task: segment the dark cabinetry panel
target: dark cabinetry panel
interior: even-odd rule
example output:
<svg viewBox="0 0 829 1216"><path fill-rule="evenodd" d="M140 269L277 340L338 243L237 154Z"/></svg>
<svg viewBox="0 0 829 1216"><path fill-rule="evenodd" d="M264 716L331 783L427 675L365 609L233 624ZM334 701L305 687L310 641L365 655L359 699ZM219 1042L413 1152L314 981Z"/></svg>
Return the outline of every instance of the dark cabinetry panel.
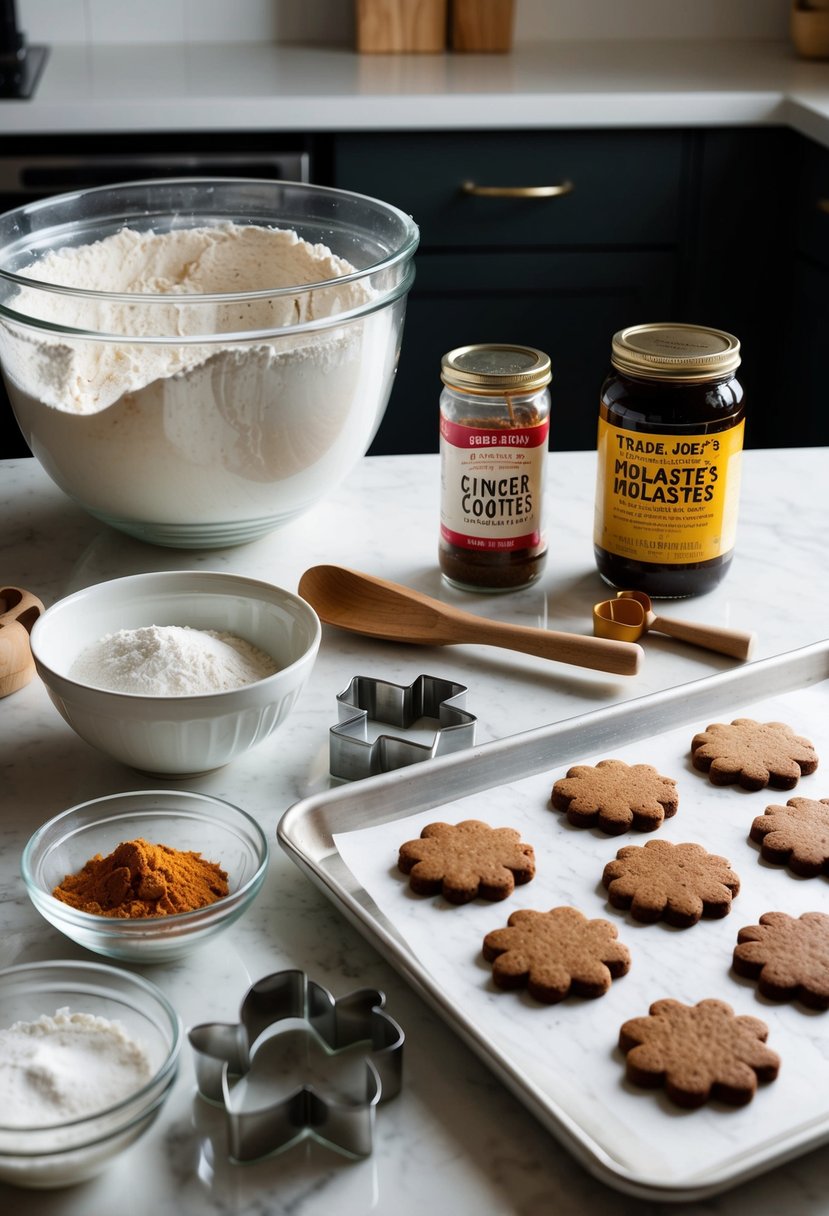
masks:
<svg viewBox="0 0 829 1216"><path fill-rule="evenodd" d="M469 132L354 135L335 136L334 171L335 185L381 197L409 212L420 226L423 247L456 248L460 246L541 247L583 245L674 245L678 235L683 165L683 138L674 132L515 132L493 133ZM526 187L568 184L573 188L563 195L544 198L475 197L463 192L465 182L487 187Z"/></svg>
<svg viewBox="0 0 829 1216"><path fill-rule="evenodd" d="M829 150L802 138L795 136L796 166L796 187L795 192L796 206L794 230L796 253L829 271Z"/></svg>
<svg viewBox="0 0 829 1216"><path fill-rule="evenodd" d="M791 420L779 396L786 382L785 368L792 359L785 340L795 295L792 256L792 220L795 201L795 135L783 128L705 130L692 136L697 216L689 248L683 319L724 329L741 339L743 361L738 374L746 395L746 446L784 446L792 443Z"/></svg>
<svg viewBox="0 0 829 1216"><path fill-rule="evenodd" d="M550 447L560 450L586 449L595 446L599 391L608 360L610 336L632 317L672 315L675 259L668 253L606 253L490 252L484 257L468 252L439 255L426 252L419 257L416 284L409 301L397 382L385 417L372 448L372 454L437 451L440 358L450 347L475 342L514 342L535 346L550 354L553 367Z"/></svg>
<svg viewBox="0 0 829 1216"><path fill-rule="evenodd" d="M792 288L787 320L785 348L786 363L781 375L780 396L781 429L787 431L789 444L829 445L829 408L825 386L829 332L829 151L804 139L797 139L796 208Z"/></svg>
<svg viewBox="0 0 829 1216"><path fill-rule="evenodd" d="M372 453L436 451L440 356L451 347L474 342L515 342L537 346L549 354L553 364L551 444L560 450L594 447L599 389L606 369L612 333L626 323L675 315L678 304L680 253L687 228L687 141L680 132L578 132L434 133L347 135L334 137L333 173L337 186L383 197L413 215L422 232L397 381ZM549 198L471 196L462 189L467 180L490 188L570 184L572 190Z"/></svg>

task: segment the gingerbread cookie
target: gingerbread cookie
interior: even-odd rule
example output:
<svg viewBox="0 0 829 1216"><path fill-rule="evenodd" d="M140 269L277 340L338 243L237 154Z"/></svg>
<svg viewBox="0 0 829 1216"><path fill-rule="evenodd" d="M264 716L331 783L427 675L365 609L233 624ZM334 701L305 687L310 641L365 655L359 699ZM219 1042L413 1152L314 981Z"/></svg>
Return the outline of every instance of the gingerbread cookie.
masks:
<svg viewBox="0 0 829 1216"><path fill-rule="evenodd" d="M677 927L691 927L703 917L722 918L730 911L732 898L739 892L740 882L726 858L708 853L701 845L693 843L674 844L664 840L653 840L642 846L625 846L617 852L616 859L607 863L602 876L603 885L607 888L610 904L621 909L629 909L634 919L649 923L661 919Z"/></svg>
<svg viewBox="0 0 829 1216"><path fill-rule="evenodd" d="M564 778L556 781L552 789L551 800L553 808L566 812L569 823L579 827L596 826L609 835L619 834L631 828L642 831L651 831L659 827L666 818L674 815L679 807L675 779L662 776L649 764L628 765L620 760L601 760L595 767L583 765L573 766Z"/></svg>
<svg viewBox="0 0 829 1216"><path fill-rule="evenodd" d="M405 842L399 849L398 868L410 877L410 888L418 894L429 895L440 893L452 904L464 904L478 897L490 900L502 900L511 894L515 885L529 882L535 874L534 847L521 842L519 832L510 828L493 828L481 821L467 820L454 825L438 822L424 827L420 839Z"/></svg>
<svg viewBox="0 0 829 1216"><path fill-rule="evenodd" d="M736 1015L730 1005L720 1000L706 999L691 1007L672 999L661 999L652 1004L648 1015L626 1021L620 1029L619 1046L626 1055L626 1077L635 1085L652 1088L664 1085L668 1097L681 1107L694 1108L713 1098L735 1106L744 1105L754 1097L758 1082L770 1082L778 1076L780 1057L766 1046L768 1027L758 1018Z"/></svg>
<svg viewBox="0 0 829 1216"><path fill-rule="evenodd" d="M829 873L829 799L816 800L797 796L784 805L772 805L767 807L764 814L754 819L750 832L750 839L761 843L761 854L765 860L788 867L794 873L804 877L812 877Z"/></svg>
<svg viewBox="0 0 829 1216"><path fill-rule="evenodd" d="M747 790L758 790L770 786L781 789L793 789L801 776L813 773L819 764L813 744L806 738L796 735L788 725L778 722L760 723L752 719L740 718L729 724L715 723L693 737L691 749L693 767L707 774L714 785L738 784Z"/></svg>
<svg viewBox="0 0 829 1216"><path fill-rule="evenodd" d="M812 1009L829 1010L829 915L818 912L806 912L796 919L782 912L770 912L762 915L758 924L740 929L733 957L734 971L741 976L757 980L759 992L771 1000L798 1000Z"/></svg>
<svg viewBox="0 0 829 1216"><path fill-rule="evenodd" d="M604 919L588 920L577 908L564 906L545 912L521 910L510 915L507 926L488 933L483 942L483 957L493 964L493 980L500 988L513 989L525 986L536 1000L551 1004L563 1000L569 993L586 998L598 998L608 991L612 980L627 973L630 966L629 950L617 939L616 927Z"/></svg>

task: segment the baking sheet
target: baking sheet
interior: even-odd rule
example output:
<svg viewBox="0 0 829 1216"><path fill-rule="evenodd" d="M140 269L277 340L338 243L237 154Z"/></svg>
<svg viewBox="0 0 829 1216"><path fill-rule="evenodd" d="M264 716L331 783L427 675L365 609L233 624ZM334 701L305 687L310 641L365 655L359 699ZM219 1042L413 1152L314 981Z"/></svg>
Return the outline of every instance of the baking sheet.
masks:
<svg viewBox="0 0 829 1216"><path fill-rule="evenodd" d="M726 1188L829 1138L829 1012L814 1013L797 1004L775 1004L759 996L754 983L734 977L729 968L738 930L768 911L829 910L827 879L800 879L763 861L747 834L754 816L792 796L829 797L826 763L791 792L715 787L689 764L690 737L710 723L742 716L785 721L815 743L819 756L829 757L829 644L825 643L663 693L307 799L285 814L278 833L285 848L547 1126L598 1176L623 1191L667 1199L698 1198ZM738 1111L715 1103L696 1111L680 1111L661 1092L636 1089L624 1081L624 1060L616 1045L619 1027L627 1018L645 1014L652 1000L667 996L689 1003L715 996L768 1022L770 1046L782 1056L781 1076ZM519 908L545 909L572 903L588 916L611 919L632 955L631 971L597 1001L573 999L545 1007L523 993L497 991L480 953L483 936ZM664 924L643 925L608 905L600 877L605 863L625 844L643 844L657 835L676 842L692 840L729 859L742 881L729 916L679 931ZM398 846L437 818L453 823L467 817L514 827L536 848L537 876L503 902L450 906L440 898L414 897L396 866ZM618 837L572 827L549 804L551 783L572 765L610 757L655 765L678 782L679 812L656 833L630 832Z"/></svg>

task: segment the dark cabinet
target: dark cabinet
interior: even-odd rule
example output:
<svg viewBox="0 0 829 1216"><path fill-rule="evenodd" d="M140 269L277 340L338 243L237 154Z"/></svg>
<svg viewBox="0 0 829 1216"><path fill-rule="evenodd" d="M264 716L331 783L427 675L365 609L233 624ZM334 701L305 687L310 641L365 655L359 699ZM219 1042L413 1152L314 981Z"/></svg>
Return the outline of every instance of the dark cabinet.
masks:
<svg viewBox="0 0 829 1216"><path fill-rule="evenodd" d="M773 128L710 129L692 136L695 211L683 291L685 320L726 329L741 340L742 362L738 375L746 394L746 447L786 446L796 442L792 430L787 370L793 358L787 342L790 320L797 296L792 249L793 219L797 196L795 166L797 137L789 129Z"/></svg>
<svg viewBox="0 0 829 1216"><path fill-rule="evenodd" d="M436 451L440 356L454 346L477 342L515 342L538 347L550 355L553 367L551 445L560 450L594 447L599 388L605 374L612 332L633 321L674 316L679 305L681 251L687 238L687 139L677 132L427 133L334 136L333 176L337 186L383 197L410 213L422 229L415 283L410 296L400 366L389 406L371 451L377 453ZM549 197L471 194L465 184L489 189L560 186L565 192Z"/></svg>
<svg viewBox="0 0 829 1216"><path fill-rule="evenodd" d="M829 320L829 151L785 127L694 129L344 132L302 137L311 156L313 180L387 199L414 216L422 232L398 372L386 415L371 450L374 454L436 451L440 356L458 344L505 341L535 345L549 354L553 363L551 445L556 450L594 447L598 394L607 367L612 334L622 326L648 321L675 320L717 326L738 335L744 348L740 377L747 395L747 447L829 444L829 412L822 405L823 348ZM118 140L122 155L179 147L183 136ZM28 452L0 397L0 421L5 422L1 457ZM560 186L553 197L522 197L521 187ZM239 152L262 152L263 137L240 138ZM83 151L111 150L112 140L88 136ZM21 140L8 138L0 146L1 155L21 155ZM505 196L470 192L481 188L516 191ZM49 151L43 140L29 154ZM273 134L263 144L286 144Z"/></svg>
<svg viewBox="0 0 829 1216"><path fill-rule="evenodd" d="M484 256L470 250L439 255L425 251L418 259L416 285L410 296L397 381L383 422L372 449L373 454L437 451L441 356L451 347L478 342L513 342L537 347L550 355L553 368L550 444L556 450L586 449L595 446L599 391L608 360L611 335L632 317L673 315L674 258L665 252L525 252L492 250Z"/></svg>
<svg viewBox="0 0 829 1216"><path fill-rule="evenodd" d="M825 390L827 337L829 333L829 150L804 139L797 139L793 272L785 338L786 366L782 369L779 394L780 430L788 436L784 442L794 445L829 445L829 416Z"/></svg>

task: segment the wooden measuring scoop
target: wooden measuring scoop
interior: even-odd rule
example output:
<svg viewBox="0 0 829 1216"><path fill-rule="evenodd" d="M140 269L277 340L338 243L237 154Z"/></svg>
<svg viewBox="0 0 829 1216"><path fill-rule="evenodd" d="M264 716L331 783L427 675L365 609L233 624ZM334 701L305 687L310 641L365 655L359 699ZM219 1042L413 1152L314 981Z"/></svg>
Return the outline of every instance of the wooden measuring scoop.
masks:
<svg viewBox="0 0 829 1216"><path fill-rule="evenodd" d="M35 673L35 667L31 652L29 636L32 626L44 610L42 602L28 591L14 587L0 587L0 698L7 696L21 688L29 682Z"/></svg>
<svg viewBox="0 0 829 1216"><path fill-rule="evenodd" d="M595 605L593 609L594 635L601 637L633 642L649 631L661 633L710 650L744 660L749 658L756 642L756 634L677 619L659 617L653 612L652 603L647 594L636 591L619 591L615 599L607 600Z"/></svg>

